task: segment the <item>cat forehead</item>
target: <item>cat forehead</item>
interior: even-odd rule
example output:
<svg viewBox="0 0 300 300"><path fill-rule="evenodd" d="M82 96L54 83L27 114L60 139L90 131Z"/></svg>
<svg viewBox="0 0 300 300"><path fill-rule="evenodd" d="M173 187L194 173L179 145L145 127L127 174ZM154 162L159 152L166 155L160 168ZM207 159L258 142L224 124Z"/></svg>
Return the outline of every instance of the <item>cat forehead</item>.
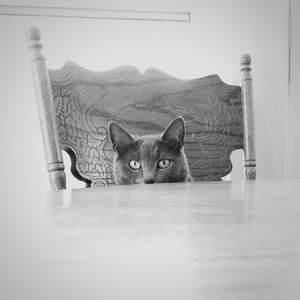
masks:
<svg viewBox="0 0 300 300"><path fill-rule="evenodd" d="M160 135L146 135L148 136L136 137L135 136L136 141L138 144L141 152L147 153L149 152L155 155L158 150L161 143L161 140Z"/></svg>
<svg viewBox="0 0 300 300"><path fill-rule="evenodd" d="M174 145L162 141L161 136L161 135L157 134L159 135L151 135L139 137L135 137L138 146L140 158L143 159L149 159L151 156L153 159L157 159L160 157L167 156L169 157L174 155L177 156L178 152L176 151L177 147L174 148Z"/></svg>
<svg viewBox="0 0 300 300"><path fill-rule="evenodd" d="M144 144L142 145L153 145L157 143L161 140L161 136L159 135L146 135L144 136L134 136L134 138L140 145Z"/></svg>

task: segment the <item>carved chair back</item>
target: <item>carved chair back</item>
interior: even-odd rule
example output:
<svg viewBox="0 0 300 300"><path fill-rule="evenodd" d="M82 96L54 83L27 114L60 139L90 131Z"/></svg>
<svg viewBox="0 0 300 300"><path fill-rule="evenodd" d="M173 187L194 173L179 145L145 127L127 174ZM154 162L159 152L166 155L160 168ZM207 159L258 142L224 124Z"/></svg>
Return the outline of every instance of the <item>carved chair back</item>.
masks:
<svg viewBox="0 0 300 300"><path fill-rule="evenodd" d="M87 70L69 61L60 70L48 70L44 56L41 52L40 33L37 28L30 28L27 36L32 56L31 63L48 169L51 183L53 189L65 188L66 184L62 154L62 149L68 152L71 158L71 170L74 176L80 180L85 181L87 186L104 186L113 184L112 163L114 154L108 134L107 126L110 120L118 122L130 132L139 135L160 133L177 116L182 116L186 122L185 152L187 156L190 169L194 181L207 180L219 180L232 171L230 156L235 149L244 149L245 157L244 163L246 179L255 179L256 167L255 155L252 86L250 67L251 60L249 55L244 55L241 62L242 86L233 86L225 84L216 74L199 79L187 80L177 79L156 69L149 69L141 74L135 67L121 67L105 72L95 72Z"/></svg>

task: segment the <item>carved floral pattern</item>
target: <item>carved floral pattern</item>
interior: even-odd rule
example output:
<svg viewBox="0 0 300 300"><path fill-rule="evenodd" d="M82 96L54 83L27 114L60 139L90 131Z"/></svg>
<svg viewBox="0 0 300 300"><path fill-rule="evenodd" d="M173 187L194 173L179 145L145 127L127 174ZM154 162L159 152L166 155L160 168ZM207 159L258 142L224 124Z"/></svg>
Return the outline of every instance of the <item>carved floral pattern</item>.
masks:
<svg viewBox="0 0 300 300"><path fill-rule="evenodd" d="M230 86L223 83L217 75L191 80L183 80L172 77L156 69L150 69L142 74L136 69L132 67L124 67L105 72L94 72L86 70L68 61L62 69L55 71L49 71L58 128L62 148L71 153L74 175L83 180L90 182L92 186L109 185L113 183L112 164L114 154L108 137L107 126L110 120L118 122L130 132L138 135L159 133L163 131L173 118L180 115L185 119L187 131L185 142L185 150L190 166L191 174L195 181L200 180L218 180L229 173L232 168L230 157L232 150L243 148L243 131L241 89L237 86Z"/></svg>

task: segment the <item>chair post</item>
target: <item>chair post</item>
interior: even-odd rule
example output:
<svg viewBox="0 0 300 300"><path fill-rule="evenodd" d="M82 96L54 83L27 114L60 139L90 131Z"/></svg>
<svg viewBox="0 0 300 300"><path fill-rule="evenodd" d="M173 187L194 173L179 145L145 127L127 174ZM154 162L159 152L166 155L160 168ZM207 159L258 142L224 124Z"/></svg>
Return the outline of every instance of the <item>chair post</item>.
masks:
<svg viewBox="0 0 300 300"><path fill-rule="evenodd" d="M55 114L53 104L53 100L49 76L45 58L41 51L42 46L40 43L41 34L37 28L30 28L27 33L27 39L29 43L29 48L31 55L31 63L32 73L35 90L38 111L46 159L50 183L53 190L62 189L66 189L66 176L65 176L63 160Z"/></svg>
<svg viewBox="0 0 300 300"><path fill-rule="evenodd" d="M245 178L248 180L254 180L256 177L256 165L255 142L254 114L253 100L252 79L251 72L251 58L249 54L244 54L241 59L241 84L243 107L243 112L244 134L244 168Z"/></svg>

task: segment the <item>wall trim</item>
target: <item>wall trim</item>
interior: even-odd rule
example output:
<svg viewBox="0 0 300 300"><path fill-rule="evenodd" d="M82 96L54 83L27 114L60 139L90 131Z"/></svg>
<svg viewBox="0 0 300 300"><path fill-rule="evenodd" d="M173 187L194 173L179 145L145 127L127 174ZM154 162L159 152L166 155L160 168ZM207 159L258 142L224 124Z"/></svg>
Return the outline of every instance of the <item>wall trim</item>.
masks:
<svg viewBox="0 0 300 300"><path fill-rule="evenodd" d="M288 92L286 104L286 119L285 117L286 127L285 154L285 179L292 179L294 176L294 120L295 94L295 38L295 11L294 13L295 5L294 0L289 0L288 26Z"/></svg>
<svg viewBox="0 0 300 300"><path fill-rule="evenodd" d="M12 5L0 5L0 15L13 16L47 17L62 18L98 19L105 20L119 20L142 21L176 22L191 22L191 12L175 11L134 10L118 9L87 8L71 7L43 6L34 6Z"/></svg>

